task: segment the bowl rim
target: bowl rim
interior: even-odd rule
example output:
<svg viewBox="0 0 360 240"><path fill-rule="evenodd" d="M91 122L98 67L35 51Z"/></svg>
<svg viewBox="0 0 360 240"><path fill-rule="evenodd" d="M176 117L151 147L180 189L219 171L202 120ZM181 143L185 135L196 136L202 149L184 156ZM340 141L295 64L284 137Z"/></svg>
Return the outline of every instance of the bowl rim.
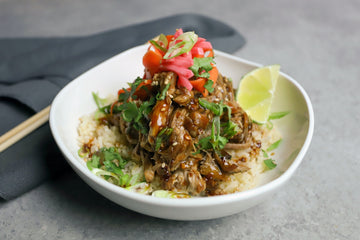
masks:
<svg viewBox="0 0 360 240"><path fill-rule="evenodd" d="M302 161L310 145L314 130L314 114L312 105L309 97L301 85L294 79L290 76L282 72L279 73L293 84L301 94L306 103L309 118L308 121L308 131L304 142L297 156L285 172L275 179L262 185L249 190L225 195L205 197L179 199L157 198L149 195L145 195L130 191L110 183L98 177L89 171L86 166L81 164L79 160L75 158L67 148L61 138L59 132L59 130L55 124L56 110L61 101L62 96L68 91L70 90L73 85L77 84L77 80L93 69L100 67L118 56L118 55L130 53L138 48L143 48L144 44L136 47L131 48L112 57L95 66L74 79L65 86L55 97L51 105L49 120L49 122L52 134L56 142L69 164L78 171L101 187L123 197L131 200L148 204L155 206L165 206L174 208L193 207L202 207L218 205L235 202L248 199L271 191L279 187L287 181L294 173ZM263 65L217 50L215 50L215 54L233 60L237 62L255 67L259 67Z"/></svg>

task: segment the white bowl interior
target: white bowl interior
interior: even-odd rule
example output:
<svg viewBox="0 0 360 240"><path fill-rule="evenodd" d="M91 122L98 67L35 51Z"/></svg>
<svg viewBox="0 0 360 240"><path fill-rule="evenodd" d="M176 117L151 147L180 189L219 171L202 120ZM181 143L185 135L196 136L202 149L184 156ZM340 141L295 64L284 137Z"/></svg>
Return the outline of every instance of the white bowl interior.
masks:
<svg viewBox="0 0 360 240"><path fill-rule="evenodd" d="M78 155L77 129L80 117L97 109L90 92L97 92L100 96L104 97L110 94L116 94L119 89L127 86L127 82L131 82L138 76L143 76L142 58L147 46L143 45L126 51L108 60L85 73L67 85L57 96L53 102L50 115L50 124L52 132L57 143L66 158L77 173L92 187L108 198L128 208L153 216L174 219L192 220L197 219L207 219L229 215L250 207L259 202L265 196L271 193L289 178L299 165L310 143L313 131L314 118L311 103L305 92L297 82L282 72L277 85L272 111L290 111L289 115L273 122L282 135L283 141L279 148L275 151L275 156L278 166L273 170L265 172L260 185L256 189L229 195L197 199L155 199L151 197L129 192L105 181L90 173L84 162ZM222 74L233 79L235 89L242 76L260 65L216 51L215 57L218 68ZM209 212L208 208L215 205L223 205L218 211ZM194 212L194 206L202 206ZM158 211L164 208L168 211ZM244 204L245 200L249 203ZM240 202L244 205L239 206Z"/></svg>

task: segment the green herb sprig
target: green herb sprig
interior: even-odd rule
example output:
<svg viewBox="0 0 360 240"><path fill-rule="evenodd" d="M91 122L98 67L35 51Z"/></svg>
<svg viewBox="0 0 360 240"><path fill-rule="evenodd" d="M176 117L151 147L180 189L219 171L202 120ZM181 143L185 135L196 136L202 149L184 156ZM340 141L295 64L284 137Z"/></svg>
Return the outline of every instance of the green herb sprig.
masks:
<svg viewBox="0 0 360 240"><path fill-rule="evenodd" d="M215 116L213 120L211 134L210 136L203 138L200 139L198 143L199 148L201 148L198 150L205 149L203 150L210 149L219 150L223 149L228 140L227 138L220 135L220 118L219 116ZM195 152L198 153L199 151Z"/></svg>
<svg viewBox="0 0 360 240"><path fill-rule="evenodd" d="M132 99L136 99L136 95L134 94L139 85L145 80L139 77L138 77L130 87L130 91L126 89L122 89L125 91L119 95L119 102L122 103L118 106L114 107L113 112L120 112L124 120L132 124L134 128L144 134L148 132L149 128L149 124L148 115L151 111L156 102L156 98L152 97L147 101L143 101L139 107L136 102L130 100ZM156 97L162 98L166 92L165 88L161 95Z"/></svg>
<svg viewBox="0 0 360 240"><path fill-rule="evenodd" d="M213 57L210 57L196 58L197 57L193 58L194 63L189 69L193 72L195 77L199 77L208 78L210 77L209 71L212 70L213 66L212 67L211 63L215 63Z"/></svg>
<svg viewBox="0 0 360 240"><path fill-rule="evenodd" d="M282 141L282 139L279 139L270 145L266 150L262 149L261 149L263 153L264 158L267 158L263 161L268 170L274 169L277 165L274 159L269 158L269 156L268 152L270 152L278 148L280 145Z"/></svg>
<svg viewBox="0 0 360 240"><path fill-rule="evenodd" d="M173 129L172 128L168 128L166 127L162 129L158 134L155 141L155 151L158 151L160 149L161 145L162 142L167 140L173 131Z"/></svg>
<svg viewBox="0 0 360 240"><path fill-rule="evenodd" d="M263 161L265 165L269 170L274 169L277 165L274 161L273 159L267 159Z"/></svg>
<svg viewBox="0 0 360 240"><path fill-rule="evenodd" d="M277 112L271 113L269 117L268 116L268 121L266 123L266 127L271 130L273 127L272 119L273 120L280 119L284 117L290 113L290 111L280 111L282 112Z"/></svg>
<svg viewBox="0 0 360 240"><path fill-rule="evenodd" d="M201 150L212 149L218 151L224 148L229 139L235 135L240 131L239 127L235 123L231 121L231 109L228 105L221 103L208 102L207 100L200 98L198 103L204 108L208 109L215 114L212 124L212 128L211 135L207 137L200 139L197 145L199 149L194 154L198 154ZM220 124L220 116L222 116L226 111L228 115L228 121L224 123ZM223 127L223 131L221 133L221 126Z"/></svg>
<svg viewBox="0 0 360 240"><path fill-rule="evenodd" d="M211 94L214 90L213 86L214 84L215 83L211 80L207 80L207 81L204 86L205 90L206 88Z"/></svg>

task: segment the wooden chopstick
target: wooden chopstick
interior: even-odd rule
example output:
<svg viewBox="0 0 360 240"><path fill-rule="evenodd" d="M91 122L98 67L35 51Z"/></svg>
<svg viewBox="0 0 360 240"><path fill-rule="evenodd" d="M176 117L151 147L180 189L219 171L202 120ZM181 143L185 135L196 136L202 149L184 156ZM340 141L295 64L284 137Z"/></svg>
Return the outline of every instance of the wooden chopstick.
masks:
<svg viewBox="0 0 360 240"><path fill-rule="evenodd" d="M31 117L12 129L7 132L0 137L0 153L27 135L48 121L49 118L50 106L48 106L36 114Z"/></svg>

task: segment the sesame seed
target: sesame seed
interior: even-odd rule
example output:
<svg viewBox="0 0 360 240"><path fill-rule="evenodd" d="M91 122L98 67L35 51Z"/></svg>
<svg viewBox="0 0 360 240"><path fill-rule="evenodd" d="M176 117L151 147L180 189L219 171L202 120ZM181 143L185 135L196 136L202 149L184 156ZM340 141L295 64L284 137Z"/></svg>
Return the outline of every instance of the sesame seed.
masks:
<svg viewBox="0 0 360 240"><path fill-rule="evenodd" d="M184 136L186 140L191 140L191 137L188 135L186 135Z"/></svg>
<svg viewBox="0 0 360 240"><path fill-rule="evenodd" d="M166 111L166 107L165 109L164 107L159 110L162 112Z"/></svg>
<svg viewBox="0 0 360 240"><path fill-rule="evenodd" d="M179 143L175 142L171 145L175 146Z"/></svg>
<svg viewBox="0 0 360 240"><path fill-rule="evenodd" d="M165 168L165 163L162 163L161 167L162 165L162 168Z"/></svg>

